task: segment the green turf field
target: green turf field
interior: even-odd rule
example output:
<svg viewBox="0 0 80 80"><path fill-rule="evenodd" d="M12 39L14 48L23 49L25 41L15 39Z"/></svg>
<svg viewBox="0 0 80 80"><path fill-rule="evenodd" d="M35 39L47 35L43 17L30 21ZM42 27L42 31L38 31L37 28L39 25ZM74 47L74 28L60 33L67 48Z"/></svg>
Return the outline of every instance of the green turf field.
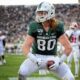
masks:
<svg viewBox="0 0 80 80"><path fill-rule="evenodd" d="M20 55L12 55L8 54L4 57L6 57L7 63L7 64L0 66L0 80L10 80L7 78L12 77L17 77L19 75L17 73L20 65L25 58L24 56ZM37 76L39 76L38 73L36 73L31 76L39 77ZM72 71L74 74L74 64L73 62ZM53 77L52 74L50 74L46 76ZM79 75L78 79L77 77L76 80L80 80L80 74ZM80 71L78 72L80 73ZM54 77L56 77L55 75ZM59 78L58 80L60 80ZM42 76L41 75L41 77L42 77Z"/></svg>

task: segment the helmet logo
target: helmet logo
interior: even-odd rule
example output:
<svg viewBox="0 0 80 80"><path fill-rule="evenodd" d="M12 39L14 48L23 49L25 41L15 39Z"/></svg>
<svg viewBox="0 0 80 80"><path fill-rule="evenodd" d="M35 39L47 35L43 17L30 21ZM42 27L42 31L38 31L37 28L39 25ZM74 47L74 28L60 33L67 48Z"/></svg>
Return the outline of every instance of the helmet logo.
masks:
<svg viewBox="0 0 80 80"><path fill-rule="evenodd" d="M41 8L41 7L43 3L43 2L39 4L38 9Z"/></svg>

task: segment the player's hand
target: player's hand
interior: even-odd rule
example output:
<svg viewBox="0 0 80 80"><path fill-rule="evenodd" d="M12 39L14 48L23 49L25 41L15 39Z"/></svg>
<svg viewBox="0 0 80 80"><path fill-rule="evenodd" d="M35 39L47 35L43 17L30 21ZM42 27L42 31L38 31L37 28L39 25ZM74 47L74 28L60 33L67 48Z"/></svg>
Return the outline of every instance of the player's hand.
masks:
<svg viewBox="0 0 80 80"><path fill-rule="evenodd" d="M29 59L33 62L40 68L42 68L46 66L46 61L41 59L42 58L37 58L35 55L30 52L29 52L27 56L28 58L29 56Z"/></svg>
<svg viewBox="0 0 80 80"><path fill-rule="evenodd" d="M50 70L55 70L59 67L60 63L60 59L58 57L57 59L49 60L47 63L47 68Z"/></svg>
<svg viewBox="0 0 80 80"><path fill-rule="evenodd" d="M37 60L37 66L40 68L44 68L46 65L46 61L39 58Z"/></svg>
<svg viewBox="0 0 80 80"><path fill-rule="evenodd" d="M59 62L55 62L50 66L48 67L50 71L51 70L56 70L59 66Z"/></svg>

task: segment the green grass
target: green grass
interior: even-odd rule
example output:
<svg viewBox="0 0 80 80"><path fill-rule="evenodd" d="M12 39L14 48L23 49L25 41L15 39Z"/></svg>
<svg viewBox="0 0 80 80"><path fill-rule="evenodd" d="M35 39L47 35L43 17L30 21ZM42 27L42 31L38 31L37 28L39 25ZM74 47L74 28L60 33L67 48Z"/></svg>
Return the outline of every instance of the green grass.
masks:
<svg viewBox="0 0 80 80"><path fill-rule="evenodd" d="M23 56L13 55L6 55L6 59L7 63L4 65L0 66L0 80L8 80L8 77L13 77L17 76L17 71L18 73L19 66L23 60L25 58Z"/></svg>
<svg viewBox="0 0 80 80"><path fill-rule="evenodd" d="M6 57L7 64L0 66L0 80L8 80L9 77L17 77L18 75L18 70L20 65L23 61L25 58L24 56L20 55L13 55L7 54ZM74 63L72 63L73 67L72 65L72 71L74 74ZM80 80L80 71L79 72L79 77L77 78L76 79L76 80ZM36 73L35 73L31 76L36 76L37 78L38 74ZM52 74L47 75L50 76L52 76Z"/></svg>

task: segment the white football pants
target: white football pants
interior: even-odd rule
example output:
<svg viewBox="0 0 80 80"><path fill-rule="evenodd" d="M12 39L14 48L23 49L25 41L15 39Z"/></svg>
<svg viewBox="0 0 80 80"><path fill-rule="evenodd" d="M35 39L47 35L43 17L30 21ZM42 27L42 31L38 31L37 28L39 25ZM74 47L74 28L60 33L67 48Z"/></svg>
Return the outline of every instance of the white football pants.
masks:
<svg viewBox="0 0 80 80"><path fill-rule="evenodd" d="M29 58L25 60L21 65L19 70L19 74L26 76L28 76L37 71L40 69L37 65L38 64L33 63ZM53 70L50 72L56 73L57 76L64 80L74 80L74 77L69 68L65 63L62 63L55 71ZM52 59L52 56L48 56L42 55L37 54L36 57L38 57L42 59L46 60L46 58L50 58L51 57ZM42 67L45 69L46 69L46 66Z"/></svg>

